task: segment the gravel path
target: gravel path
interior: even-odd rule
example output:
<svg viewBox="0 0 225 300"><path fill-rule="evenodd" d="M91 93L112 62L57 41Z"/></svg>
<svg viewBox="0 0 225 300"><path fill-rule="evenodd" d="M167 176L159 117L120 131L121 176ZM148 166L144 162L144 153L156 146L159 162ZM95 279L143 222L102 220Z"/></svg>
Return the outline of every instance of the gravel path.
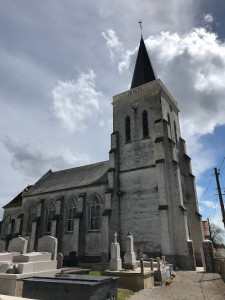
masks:
<svg viewBox="0 0 225 300"><path fill-rule="evenodd" d="M191 271L176 271L176 277L172 280L170 285L159 286L149 290L142 290L138 292L134 295L129 298L129 300L150 299L161 300L174 299L185 300L194 299L225 300L225 284L221 278L219 274L214 273L210 273Z"/></svg>

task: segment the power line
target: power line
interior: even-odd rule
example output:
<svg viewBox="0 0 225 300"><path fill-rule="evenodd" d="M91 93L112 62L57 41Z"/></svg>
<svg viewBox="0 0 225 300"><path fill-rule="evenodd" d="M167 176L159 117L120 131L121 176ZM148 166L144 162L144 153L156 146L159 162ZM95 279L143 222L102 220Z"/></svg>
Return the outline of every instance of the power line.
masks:
<svg viewBox="0 0 225 300"><path fill-rule="evenodd" d="M220 171L220 170L224 162L225 158L225 157L224 157L222 162L218 170L219 173Z"/></svg>
<svg viewBox="0 0 225 300"><path fill-rule="evenodd" d="M201 197L202 199L203 197L207 192L212 182L212 180L215 175L216 174L212 174L212 177L204 193Z"/></svg>

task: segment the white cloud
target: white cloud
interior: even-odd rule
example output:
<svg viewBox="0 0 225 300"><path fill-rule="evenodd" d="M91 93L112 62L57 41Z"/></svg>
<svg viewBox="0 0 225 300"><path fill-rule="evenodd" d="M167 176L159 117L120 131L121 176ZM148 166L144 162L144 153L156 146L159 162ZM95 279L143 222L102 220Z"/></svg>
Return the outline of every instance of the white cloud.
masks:
<svg viewBox="0 0 225 300"><path fill-rule="evenodd" d="M69 81L59 81L57 86L51 92L53 100L53 106L54 112L56 117L59 118L65 128L73 132L78 131L84 130L86 128L85 121L89 118L95 114L100 112L100 102L103 97L102 92L96 90L95 83L96 74L92 69L87 73L80 73L79 77L75 80Z"/></svg>
<svg viewBox="0 0 225 300"><path fill-rule="evenodd" d="M205 14L203 17L206 24L211 24L214 20L213 16L211 15L213 14L207 13L209 14Z"/></svg>
<svg viewBox="0 0 225 300"><path fill-rule="evenodd" d="M109 50L111 59L113 61L116 54L117 53L122 53L123 51L123 44L119 41L119 37L118 37L113 29L109 29L105 32L102 32L102 36L105 38L107 46Z"/></svg>
<svg viewBox="0 0 225 300"><path fill-rule="evenodd" d="M216 34L208 31L206 28L195 28L190 32L182 35L177 33L163 32L157 35L148 37L145 41L146 46L150 55L151 61L158 77L163 81L177 102L181 111L180 118L182 136L187 140L187 147L189 155L193 158L194 163L193 168L194 174L199 175L207 169L213 166L215 159L213 150L206 150L200 140L201 136L213 133L216 126L225 124L224 112L225 110L225 103L224 99L225 91L225 43L219 40ZM136 55L136 47L132 50L126 50L126 54L122 58L118 66L120 72L130 71L130 65Z"/></svg>
<svg viewBox="0 0 225 300"><path fill-rule="evenodd" d="M216 202L205 200L199 200L199 203L202 205L206 206L210 208L217 209L218 207L218 203Z"/></svg>
<svg viewBox="0 0 225 300"><path fill-rule="evenodd" d="M103 121L105 120L100 120L99 125L99 127L104 127L105 122Z"/></svg>
<svg viewBox="0 0 225 300"><path fill-rule="evenodd" d="M19 143L14 141L8 137L4 137L1 141L12 155L12 159L11 163L13 168L18 171L23 173L28 176L32 178L36 178L44 174L50 169L54 171L73 167L89 163L89 156L85 153L71 153L68 149L64 148L60 148L49 151L41 151L39 147L39 149L33 149L30 145L23 143Z"/></svg>

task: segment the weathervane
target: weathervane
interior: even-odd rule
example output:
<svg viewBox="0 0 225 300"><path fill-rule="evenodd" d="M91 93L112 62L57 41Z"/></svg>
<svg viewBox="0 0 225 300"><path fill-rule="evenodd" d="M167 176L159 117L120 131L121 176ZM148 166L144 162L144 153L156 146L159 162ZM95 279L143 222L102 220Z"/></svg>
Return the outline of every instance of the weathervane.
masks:
<svg viewBox="0 0 225 300"><path fill-rule="evenodd" d="M141 31L141 37L142 35L142 29L143 31L142 23L142 19L141 21L140 19L139 24Z"/></svg>

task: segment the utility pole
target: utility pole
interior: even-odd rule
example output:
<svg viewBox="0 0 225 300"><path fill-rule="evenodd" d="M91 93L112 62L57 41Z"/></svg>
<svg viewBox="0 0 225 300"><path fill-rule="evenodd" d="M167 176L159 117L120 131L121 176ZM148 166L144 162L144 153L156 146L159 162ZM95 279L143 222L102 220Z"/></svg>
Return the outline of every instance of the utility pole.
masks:
<svg viewBox="0 0 225 300"><path fill-rule="evenodd" d="M225 228L225 216L224 205L221 191L219 179L219 174L216 167L215 169L214 167L215 174L217 185L218 192L219 196L220 203L222 215L224 226Z"/></svg>

